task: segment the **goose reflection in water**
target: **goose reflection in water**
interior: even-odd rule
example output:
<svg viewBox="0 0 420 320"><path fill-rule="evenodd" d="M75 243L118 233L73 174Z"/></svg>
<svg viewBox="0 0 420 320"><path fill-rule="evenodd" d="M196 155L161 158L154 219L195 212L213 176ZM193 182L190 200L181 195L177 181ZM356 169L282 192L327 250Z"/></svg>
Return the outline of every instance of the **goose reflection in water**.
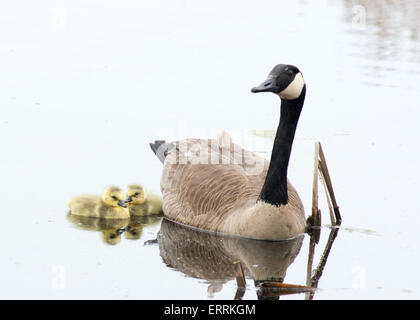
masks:
<svg viewBox="0 0 420 320"><path fill-rule="evenodd" d="M167 266L181 272L189 277L206 280L210 283L208 290L210 298L216 292L221 291L224 284L238 277L237 262L241 265L245 276L253 280L255 286L259 287L257 293L258 299L278 299L280 294L301 293L306 291L297 289L306 287L289 285L290 290L279 291L267 284L273 283L282 284L288 268L293 262L300 251L304 239L303 235L291 240L279 241L263 241L234 237L220 236L190 229L163 218L157 238L162 259ZM245 291L239 288L234 299L241 299ZM310 276L307 283L314 286L318 282L311 281ZM311 299L313 296L308 295Z"/></svg>
<svg viewBox="0 0 420 320"><path fill-rule="evenodd" d="M130 219L106 219L73 215L69 213L66 218L78 228L85 230L96 231L101 233L101 237L104 243L111 245L115 245L120 243L122 234L124 233L124 238L130 240L136 240L140 239L145 226L150 226L158 224L162 218L162 216L131 217Z"/></svg>

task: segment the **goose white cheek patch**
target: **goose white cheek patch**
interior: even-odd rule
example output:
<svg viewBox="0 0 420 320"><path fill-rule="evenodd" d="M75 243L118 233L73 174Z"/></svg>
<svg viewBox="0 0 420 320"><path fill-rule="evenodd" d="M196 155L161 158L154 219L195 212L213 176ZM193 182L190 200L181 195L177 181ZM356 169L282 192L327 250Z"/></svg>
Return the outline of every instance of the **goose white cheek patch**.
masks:
<svg viewBox="0 0 420 320"><path fill-rule="evenodd" d="M299 71L295 76L294 80L282 91L277 94L283 99L290 100L291 100L295 99L299 97L301 93L305 83L302 75Z"/></svg>

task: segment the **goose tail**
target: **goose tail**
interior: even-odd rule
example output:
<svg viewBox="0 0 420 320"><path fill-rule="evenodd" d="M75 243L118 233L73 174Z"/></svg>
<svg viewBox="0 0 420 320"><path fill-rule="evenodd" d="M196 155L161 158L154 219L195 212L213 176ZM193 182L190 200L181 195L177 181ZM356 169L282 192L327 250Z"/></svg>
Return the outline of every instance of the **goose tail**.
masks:
<svg viewBox="0 0 420 320"><path fill-rule="evenodd" d="M155 140L155 142L149 144L152 150L161 162L164 163L164 161L168 153L174 146L174 145L166 143L166 141L162 140Z"/></svg>

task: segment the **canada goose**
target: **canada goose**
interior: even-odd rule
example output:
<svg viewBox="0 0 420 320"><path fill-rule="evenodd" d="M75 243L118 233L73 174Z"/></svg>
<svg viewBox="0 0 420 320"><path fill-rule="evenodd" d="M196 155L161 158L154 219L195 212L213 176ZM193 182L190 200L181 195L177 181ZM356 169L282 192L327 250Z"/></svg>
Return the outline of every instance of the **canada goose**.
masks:
<svg viewBox="0 0 420 320"><path fill-rule="evenodd" d="M127 197L125 201L128 205L129 211L131 215L138 216L145 216L149 215L162 214L162 201L160 197L154 194L146 193L145 188L141 185L136 184L132 184L127 187Z"/></svg>
<svg viewBox="0 0 420 320"><path fill-rule="evenodd" d="M130 215L124 200L125 199L123 191L119 187L113 186L108 186L105 190L102 196L88 195L77 196L69 200L68 204L71 214L81 216L95 217L109 219L129 219Z"/></svg>
<svg viewBox="0 0 420 320"><path fill-rule="evenodd" d="M149 145L164 165L161 181L164 215L170 220L192 227L222 234L235 235L253 239L268 240L281 240L293 238L305 232L306 223L303 205L296 191L287 178L287 170L295 132L304 101L307 86L299 69L292 65L281 64L274 67L265 81L260 86L252 88L251 92L273 92L281 98L281 115L273 146L270 162L224 138L216 140L187 139L170 143L158 141Z"/></svg>

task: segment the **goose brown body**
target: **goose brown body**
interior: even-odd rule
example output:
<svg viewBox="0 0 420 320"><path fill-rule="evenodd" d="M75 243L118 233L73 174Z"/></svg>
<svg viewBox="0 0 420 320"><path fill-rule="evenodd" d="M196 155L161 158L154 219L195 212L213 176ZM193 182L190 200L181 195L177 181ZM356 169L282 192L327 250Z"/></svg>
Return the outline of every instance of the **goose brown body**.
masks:
<svg viewBox="0 0 420 320"><path fill-rule="evenodd" d="M204 230L256 239L271 240L279 240L291 238L304 232L306 225L303 205L295 189L289 181L287 183L289 203L281 206L275 206L261 201L257 201L267 175L269 161L259 156L255 153L244 149L236 144L230 143L226 145L217 140L188 139L171 143L176 147L169 151L165 159L163 172L161 180L161 189L163 197L163 210L166 217L171 220L185 225ZM189 152L199 146L208 145L209 161L216 158L216 164L201 164L202 156L198 153Z"/></svg>

